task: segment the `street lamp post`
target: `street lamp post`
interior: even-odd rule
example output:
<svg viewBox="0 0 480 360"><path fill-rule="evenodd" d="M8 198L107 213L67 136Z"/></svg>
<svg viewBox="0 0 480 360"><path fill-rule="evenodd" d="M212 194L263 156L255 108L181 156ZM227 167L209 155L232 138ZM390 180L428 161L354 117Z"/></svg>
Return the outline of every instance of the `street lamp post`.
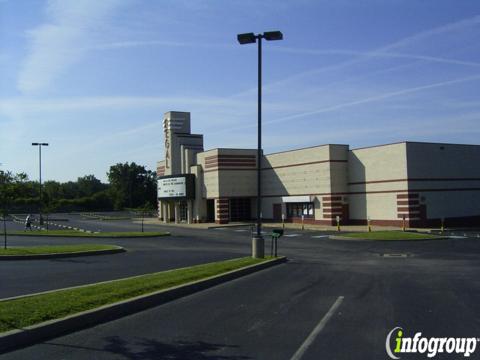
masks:
<svg viewBox="0 0 480 360"><path fill-rule="evenodd" d="M256 232L252 239L252 257L257 258L264 258L264 240L261 233L262 220L261 217L261 160L262 158L261 133L262 95L262 38L268 41L275 40L283 40L283 34L279 31L271 31L256 35L253 33L248 33L238 34L237 37L238 42L242 45L258 42L258 136L257 159L257 207L256 216L257 220L256 227Z"/></svg>
<svg viewBox="0 0 480 360"><path fill-rule="evenodd" d="M42 197L42 178L41 173L42 175L41 168L41 150L42 146L47 146L50 144L46 143L32 143L32 146L38 146L39 150L39 195L40 199L39 214L39 221L40 225L43 225L43 220L41 210L43 204Z"/></svg>
<svg viewBox="0 0 480 360"><path fill-rule="evenodd" d="M7 229L6 225L7 205L7 196L6 191L7 193L6 184L6 175L2 170L0 173L2 179L3 195L3 200L2 198L3 206L2 212L3 226L4 244L4 248L6 251L7 247ZM0 163L1 166L3 164L1 163Z"/></svg>

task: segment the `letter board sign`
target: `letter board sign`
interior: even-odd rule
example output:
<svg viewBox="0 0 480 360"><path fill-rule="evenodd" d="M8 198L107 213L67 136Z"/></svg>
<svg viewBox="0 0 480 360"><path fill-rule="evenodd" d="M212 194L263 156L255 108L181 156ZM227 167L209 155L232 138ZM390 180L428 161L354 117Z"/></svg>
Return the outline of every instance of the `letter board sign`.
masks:
<svg viewBox="0 0 480 360"><path fill-rule="evenodd" d="M157 178L157 195L158 199L191 199L195 197L195 175L191 174L185 174L181 175L177 175L165 176Z"/></svg>

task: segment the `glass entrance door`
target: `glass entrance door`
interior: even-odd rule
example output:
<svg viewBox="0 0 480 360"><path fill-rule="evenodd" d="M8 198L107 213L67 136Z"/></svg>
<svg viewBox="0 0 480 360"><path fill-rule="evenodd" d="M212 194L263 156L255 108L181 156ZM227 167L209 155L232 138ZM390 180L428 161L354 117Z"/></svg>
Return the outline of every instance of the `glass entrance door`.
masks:
<svg viewBox="0 0 480 360"><path fill-rule="evenodd" d="M180 221L187 221L188 206L186 201L181 201L179 204L179 211Z"/></svg>

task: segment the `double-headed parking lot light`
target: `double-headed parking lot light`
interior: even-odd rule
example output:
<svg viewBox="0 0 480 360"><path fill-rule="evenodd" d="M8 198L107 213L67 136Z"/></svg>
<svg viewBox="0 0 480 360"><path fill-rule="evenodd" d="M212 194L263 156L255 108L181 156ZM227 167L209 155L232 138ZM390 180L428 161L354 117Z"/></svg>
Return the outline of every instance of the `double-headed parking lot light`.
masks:
<svg viewBox="0 0 480 360"><path fill-rule="evenodd" d="M42 146L49 146L49 144L47 143L32 143L32 146L38 146L39 150L39 196L40 200L39 213L39 221L40 225L43 225L43 220L41 210L43 204L42 197L42 186L41 167L41 150Z"/></svg>
<svg viewBox="0 0 480 360"><path fill-rule="evenodd" d="M256 217L257 219L256 232L252 239L252 257L257 258L263 258L265 250L264 247L264 240L261 233L261 167L262 154L261 139L261 90L262 68L262 38L268 41L275 40L283 40L283 34L279 31L271 31L261 34L247 33L237 34L237 40L241 45L246 44L254 43L258 41L258 137L257 160L257 206Z"/></svg>
<svg viewBox="0 0 480 360"><path fill-rule="evenodd" d="M238 34L237 37L238 42L243 45L243 44L254 43L256 42L256 37L254 33L246 33L242 34Z"/></svg>

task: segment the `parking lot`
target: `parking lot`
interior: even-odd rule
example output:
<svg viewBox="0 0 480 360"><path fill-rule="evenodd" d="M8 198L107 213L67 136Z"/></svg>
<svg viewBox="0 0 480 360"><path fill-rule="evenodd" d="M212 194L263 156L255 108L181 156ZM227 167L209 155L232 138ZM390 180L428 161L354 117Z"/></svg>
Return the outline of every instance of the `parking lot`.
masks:
<svg viewBox="0 0 480 360"><path fill-rule="evenodd" d="M480 279L480 242L475 233L458 233L445 240L417 241L353 241L329 240L328 232L290 230L279 240L279 253L289 258L288 263L265 270L137 314L2 355L6 359L46 358L51 359L287 359L386 359L385 340L389 331L398 326L411 336L418 331L429 337L480 337ZM194 229L148 225L145 229L172 231L171 237L135 239L87 239L10 237L11 246L86 242L116 244L129 249L125 254L69 259L1 262L2 278L1 298L118 278L207 262L250 255L250 229L244 228ZM77 215L68 215L68 225L95 231L137 231L140 225L129 220L103 221L84 219ZM267 228L265 236L267 252L270 245ZM411 354L404 359L417 358Z"/></svg>

